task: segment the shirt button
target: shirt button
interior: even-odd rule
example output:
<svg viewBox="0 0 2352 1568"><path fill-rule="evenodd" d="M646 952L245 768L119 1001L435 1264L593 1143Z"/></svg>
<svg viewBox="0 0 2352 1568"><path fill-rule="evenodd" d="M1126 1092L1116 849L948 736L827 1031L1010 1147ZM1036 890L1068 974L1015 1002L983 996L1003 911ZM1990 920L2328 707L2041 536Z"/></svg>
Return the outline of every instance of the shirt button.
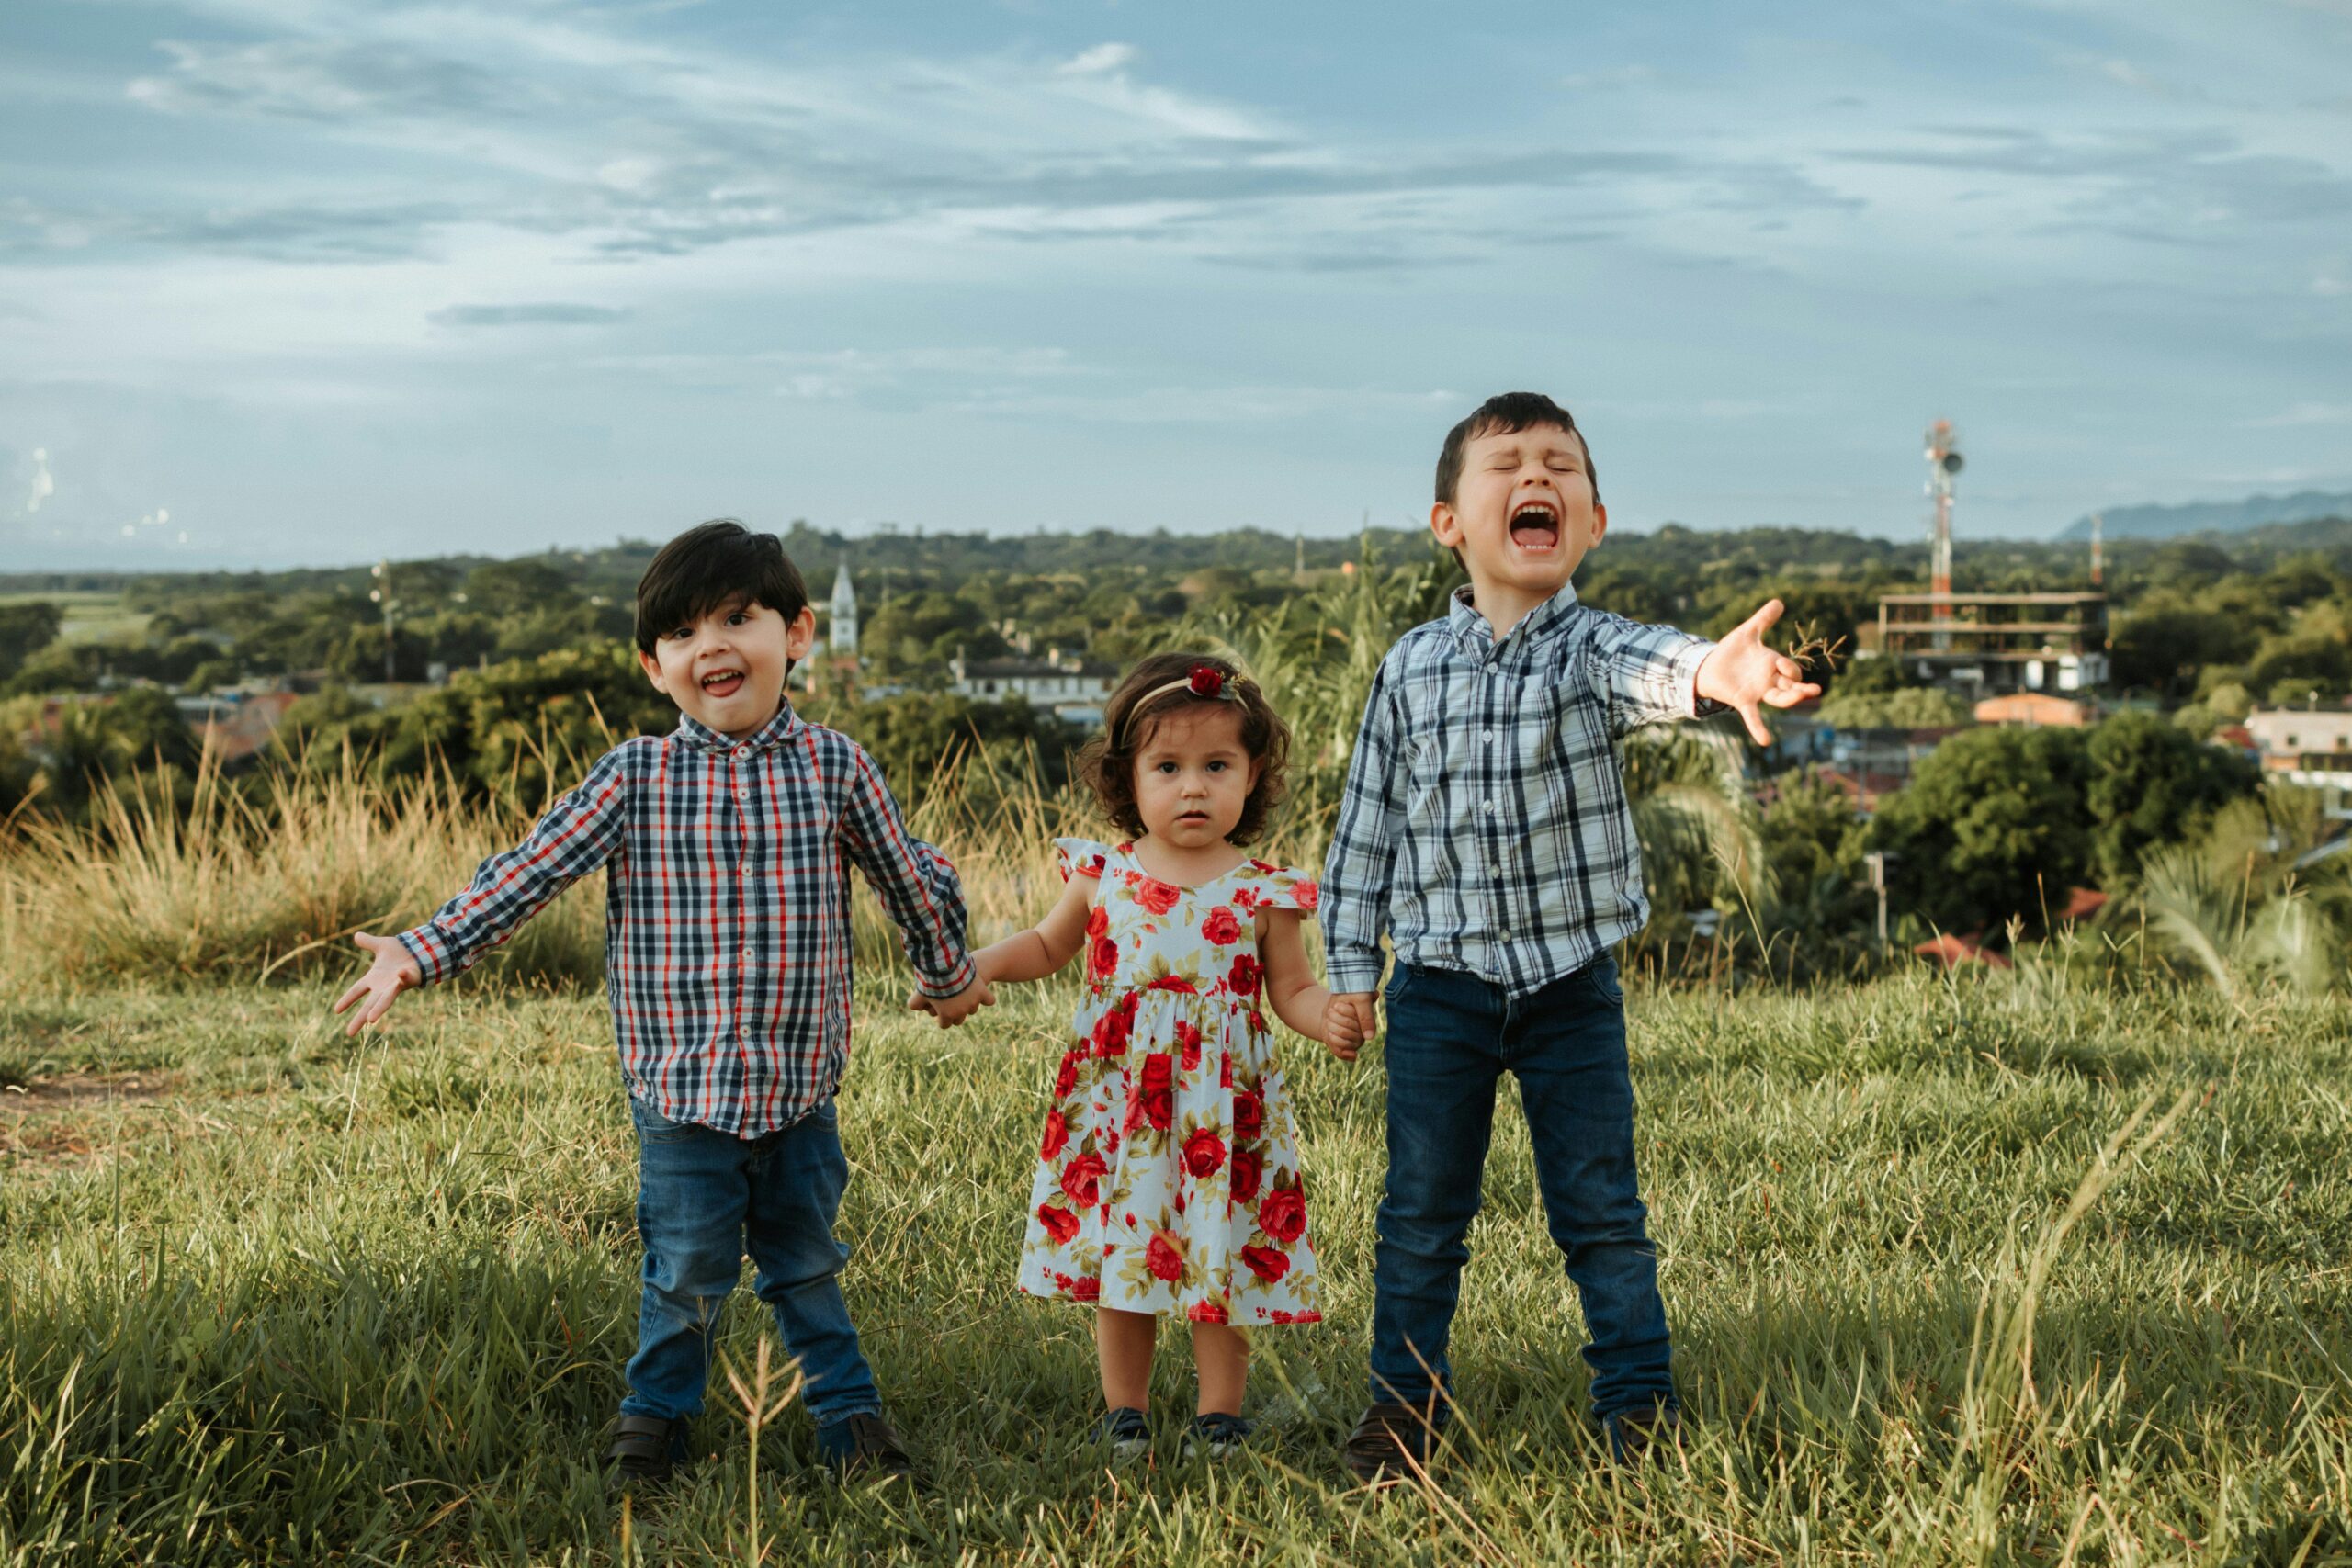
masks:
<svg viewBox="0 0 2352 1568"><path fill-rule="evenodd" d="M748 1027L739 1027L738 1032L739 1040L748 1041Z"/></svg>
<svg viewBox="0 0 2352 1568"><path fill-rule="evenodd" d="M749 874L749 869L748 865L739 865L739 874L747 876Z"/></svg>
<svg viewBox="0 0 2352 1568"><path fill-rule="evenodd" d="M749 750L748 746L737 746L733 754L740 758L748 755Z"/></svg>
<svg viewBox="0 0 2352 1568"><path fill-rule="evenodd" d="M1482 807L1485 812L1491 815L1497 811L1497 803L1490 798L1482 803Z"/></svg>
<svg viewBox="0 0 2352 1568"><path fill-rule="evenodd" d="M748 800L748 790L739 788L735 793L736 798L740 801Z"/></svg>
<svg viewBox="0 0 2352 1568"><path fill-rule="evenodd" d="M1483 731L1482 738L1486 743L1490 744L1494 743L1495 736L1492 729Z"/></svg>

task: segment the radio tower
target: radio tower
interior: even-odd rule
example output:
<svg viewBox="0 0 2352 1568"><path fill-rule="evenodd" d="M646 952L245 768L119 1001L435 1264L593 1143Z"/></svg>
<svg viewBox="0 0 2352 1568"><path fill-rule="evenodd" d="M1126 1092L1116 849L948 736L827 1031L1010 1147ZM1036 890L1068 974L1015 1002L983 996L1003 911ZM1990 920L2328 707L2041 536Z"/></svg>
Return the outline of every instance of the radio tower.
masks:
<svg viewBox="0 0 2352 1568"><path fill-rule="evenodd" d="M1955 477L1963 466L1956 431L1950 419L1938 419L1927 429L1925 456L1930 468L1926 491L1933 504L1930 577L1931 619L1938 624L1951 620L1951 521ZM1949 631L1939 630L1934 640L1939 649L1950 647Z"/></svg>
<svg viewBox="0 0 2352 1568"><path fill-rule="evenodd" d="M2090 547L2090 583L2095 590L2103 587L2103 513L2093 513L2091 519Z"/></svg>

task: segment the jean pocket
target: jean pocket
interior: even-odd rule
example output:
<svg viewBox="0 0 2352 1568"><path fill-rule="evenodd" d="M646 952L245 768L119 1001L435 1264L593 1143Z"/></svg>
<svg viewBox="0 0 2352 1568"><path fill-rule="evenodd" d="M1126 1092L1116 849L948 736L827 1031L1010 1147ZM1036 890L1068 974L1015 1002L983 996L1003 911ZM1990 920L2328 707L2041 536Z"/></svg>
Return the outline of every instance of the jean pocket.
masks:
<svg viewBox="0 0 2352 1568"><path fill-rule="evenodd" d="M1588 966L1585 973L1589 984L1599 999L1607 1006L1622 1009L1624 999L1617 966L1612 956L1605 953Z"/></svg>
<svg viewBox="0 0 2352 1568"><path fill-rule="evenodd" d="M697 1130L696 1124L669 1119L644 1101L632 1097L629 1103L633 1121L641 1142L650 1144L673 1144L690 1139Z"/></svg>
<svg viewBox="0 0 2352 1568"><path fill-rule="evenodd" d="M1407 964L1399 961L1394 963L1390 976L1382 991L1383 998L1392 1006L1403 993L1407 986L1410 971Z"/></svg>

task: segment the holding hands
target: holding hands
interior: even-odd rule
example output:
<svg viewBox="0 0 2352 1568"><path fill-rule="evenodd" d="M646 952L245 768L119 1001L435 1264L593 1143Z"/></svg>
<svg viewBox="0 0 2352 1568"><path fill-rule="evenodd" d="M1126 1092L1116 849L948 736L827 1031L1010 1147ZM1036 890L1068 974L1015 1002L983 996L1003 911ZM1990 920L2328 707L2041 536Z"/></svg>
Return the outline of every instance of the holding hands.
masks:
<svg viewBox="0 0 2352 1568"><path fill-rule="evenodd" d="M1324 1010L1323 1037L1334 1056L1344 1061L1354 1061L1363 1042L1379 1032L1374 993L1332 993Z"/></svg>
<svg viewBox="0 0 2352 1568"><path fill-rule="evenodd" d="M1702 663L1696 674L1695 690L1698 697L1721 703L1740 713L1755 743L1769 746L1773 738L1761 718L1761 705L1786 708L1820 694L1820 685L1804 681L1804 669L1795 660L1764 644L1763 636L1783 615L1783 603L1775 597L1720 641Z"/></svg>
<svg viewBox="0 0 2352 1568"><path fill-rule="evenodd" d="M946 998L931 998L919 993L910 998L909 1009L933 1015L941 1029L956 1027L982 1007L992 1005L996 998L985 976L977 978L962 991Z"/></svg>

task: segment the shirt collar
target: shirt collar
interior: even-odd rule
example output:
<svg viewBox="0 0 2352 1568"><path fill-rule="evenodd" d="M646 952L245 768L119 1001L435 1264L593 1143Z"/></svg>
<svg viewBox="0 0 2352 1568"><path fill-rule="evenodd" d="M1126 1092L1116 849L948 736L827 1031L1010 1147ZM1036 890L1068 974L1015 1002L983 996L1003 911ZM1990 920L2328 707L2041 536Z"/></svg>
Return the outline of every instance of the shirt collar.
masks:
<svg viewBox="0 0 2352 1568"><path fill-rule="evenodd" d="M776 714L752 735L739 740L713 729L682 712L674 737L700 750L721 753L743 746L761 752L778 747L796 734L802 724L787 699L781 701Z"/></svg>
<svg viewBox="0 0 2352 1568"><path fill-rule="evenodd" d="M1502 646L1516 642L1532 644L1544 640L1563 625L1579 602L1572 580L1552 597L1528 612L1498 646L1495 639L1491 624L1473 604L1471 586L1464 584L1451 595L1448 617L1449 627L1459 647L1467 654L1482 659L1499 654Z"/></svg>

